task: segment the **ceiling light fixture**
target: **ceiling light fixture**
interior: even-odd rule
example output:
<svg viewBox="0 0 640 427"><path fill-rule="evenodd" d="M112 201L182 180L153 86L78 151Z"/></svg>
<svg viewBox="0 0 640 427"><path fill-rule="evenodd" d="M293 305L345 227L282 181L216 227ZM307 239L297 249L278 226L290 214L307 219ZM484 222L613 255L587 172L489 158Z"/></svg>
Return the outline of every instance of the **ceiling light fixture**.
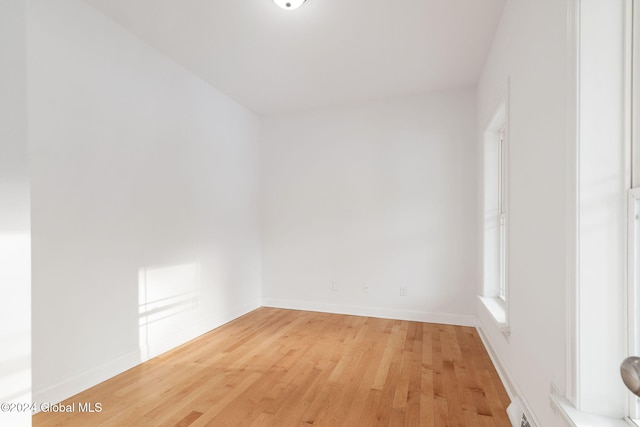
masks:
<svg viewBox="0 0 640 427"><path fill-rule="evenodd" d="M283 9L287 10L291 10L296 9L302 5L306 0L273 0L277 5Z"/></svg>

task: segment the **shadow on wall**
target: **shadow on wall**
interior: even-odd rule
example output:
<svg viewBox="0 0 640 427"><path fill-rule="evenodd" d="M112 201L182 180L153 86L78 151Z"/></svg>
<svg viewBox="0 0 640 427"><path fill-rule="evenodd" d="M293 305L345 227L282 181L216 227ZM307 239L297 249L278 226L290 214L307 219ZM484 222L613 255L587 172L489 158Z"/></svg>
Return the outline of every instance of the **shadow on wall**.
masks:
<svg viewBox="0 0 640 427"><path fill-rule="evenodd" d="M138 273L139 313L139 346L142 360L148 360L197 336L201 319L201 282L200 265L195 262L166 267L148 267L140 268Z"/></svg>

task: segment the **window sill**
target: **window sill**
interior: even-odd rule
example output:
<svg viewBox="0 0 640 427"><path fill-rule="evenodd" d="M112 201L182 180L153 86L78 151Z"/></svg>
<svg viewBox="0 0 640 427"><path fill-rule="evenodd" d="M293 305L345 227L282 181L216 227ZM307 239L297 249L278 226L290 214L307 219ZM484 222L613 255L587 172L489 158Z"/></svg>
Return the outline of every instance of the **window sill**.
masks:
<svg viewBox="0 0 640 427"><path fill-rule="evenodd" d="M497 326L504 336L508 338L510 334L510 328L507 321L506 305L504 300L496 297L487 297L479 296L480 300L483 304L483 305L492 317L494 320Z"/></svg>
<svg viewBox="0 0 640 427"><path fill-rule="evenodd" d="M563 418L567 426L576 427L590 427L594 426L603 427L631 427L633 424L625 420L591 414L578 410L566 399L557 395L551 395L550 397L551 405L554 411Z"/></svg>

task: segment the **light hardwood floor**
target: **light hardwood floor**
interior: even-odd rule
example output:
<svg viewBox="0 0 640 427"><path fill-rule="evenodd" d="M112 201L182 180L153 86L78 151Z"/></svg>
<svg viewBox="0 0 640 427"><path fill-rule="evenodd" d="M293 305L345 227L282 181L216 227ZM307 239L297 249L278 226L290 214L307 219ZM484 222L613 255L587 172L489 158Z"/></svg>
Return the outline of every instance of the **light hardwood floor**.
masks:
<svg viewBox="0 0 640 427"><path fill-rule="evenodd" d="M292 426L303 425L324 426L457 426L506 427L510 425L505 411L509 400L475 328L267 308L260 308L180 347L136 367L67 400L65 404L76 403L76 413L38 413L32 418L35 427L55 426L154 426ZM103 404L101 413L78 413L77 404L86 402Z"/></svg>

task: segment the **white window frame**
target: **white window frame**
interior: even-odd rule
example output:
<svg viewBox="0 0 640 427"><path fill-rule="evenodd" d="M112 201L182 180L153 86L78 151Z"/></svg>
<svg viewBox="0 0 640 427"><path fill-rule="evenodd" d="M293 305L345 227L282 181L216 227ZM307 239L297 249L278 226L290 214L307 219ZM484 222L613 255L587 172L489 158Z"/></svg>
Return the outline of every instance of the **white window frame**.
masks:
<svg viewBox="0 0 640 427"><path fill-rule="evenodd" d="M509 142L508 109L509 81L506 87L485 130L484 137L484 162L485 176L483 185L484 203L484 229L483 292L480 298L484 305L506 338L510 336L509 319L508 238L509 220L508 212L509 156L508 152Z"/></svg>
<svg viewBox="0 0 640 427"><path fill-rule="evenodd" d="M629 191L627 217L627 341L628 345L627 354L631 356L640 356L640 209L640 77L636 75L640 70L640 0L627 0L628 25L627 40L631 40L626 53L628 60L626 85L631 88L627 102L627 117L629 117L628 138L631 142L631 187ZM628 420L631 424L640 426L640 398L629 392L627 402L627 412Z"/></svg>
<svg viewBox="0 0 640 427"><path fill-rule="evenodd" d="M628 222L627 231L628 243L627 247L628 265L627 287L628 355L640 355L640 349L639 324L640 318L640 304L638 304L638 298L640 295L640 262L636 261L640 254L640 227L638 226L640 221L640 187L629 189L628 198ZM630 421L640 426L640 398L628 392L627 413Z"/></svg>
<svg viewBox="0 0 640 427"><path fill-rule="evenodd" d="M626 85L632 89L628 92L626 116L630 119L627 127L628 139L631 143L631 188L628 193L627 230L627 331L627 355L632 356L640 356L640 219L640 77L636 75L640 70L640 0L628 0L627 11L629 15L627 40L631 40L626 53L628 59ZM627 402L627 420L633 425L640 427L640 398L629 392Z"/></svg>
<svg viewBox="0 0 640 427"><path fill-rule="evenodd" d="M507 143L506 134L507 130L506 119L506 113L504 123L498 133L498 205L499 227L499 298L506 303L508 294L507 277L507 195L506 189L507 187Z"/></svg>

